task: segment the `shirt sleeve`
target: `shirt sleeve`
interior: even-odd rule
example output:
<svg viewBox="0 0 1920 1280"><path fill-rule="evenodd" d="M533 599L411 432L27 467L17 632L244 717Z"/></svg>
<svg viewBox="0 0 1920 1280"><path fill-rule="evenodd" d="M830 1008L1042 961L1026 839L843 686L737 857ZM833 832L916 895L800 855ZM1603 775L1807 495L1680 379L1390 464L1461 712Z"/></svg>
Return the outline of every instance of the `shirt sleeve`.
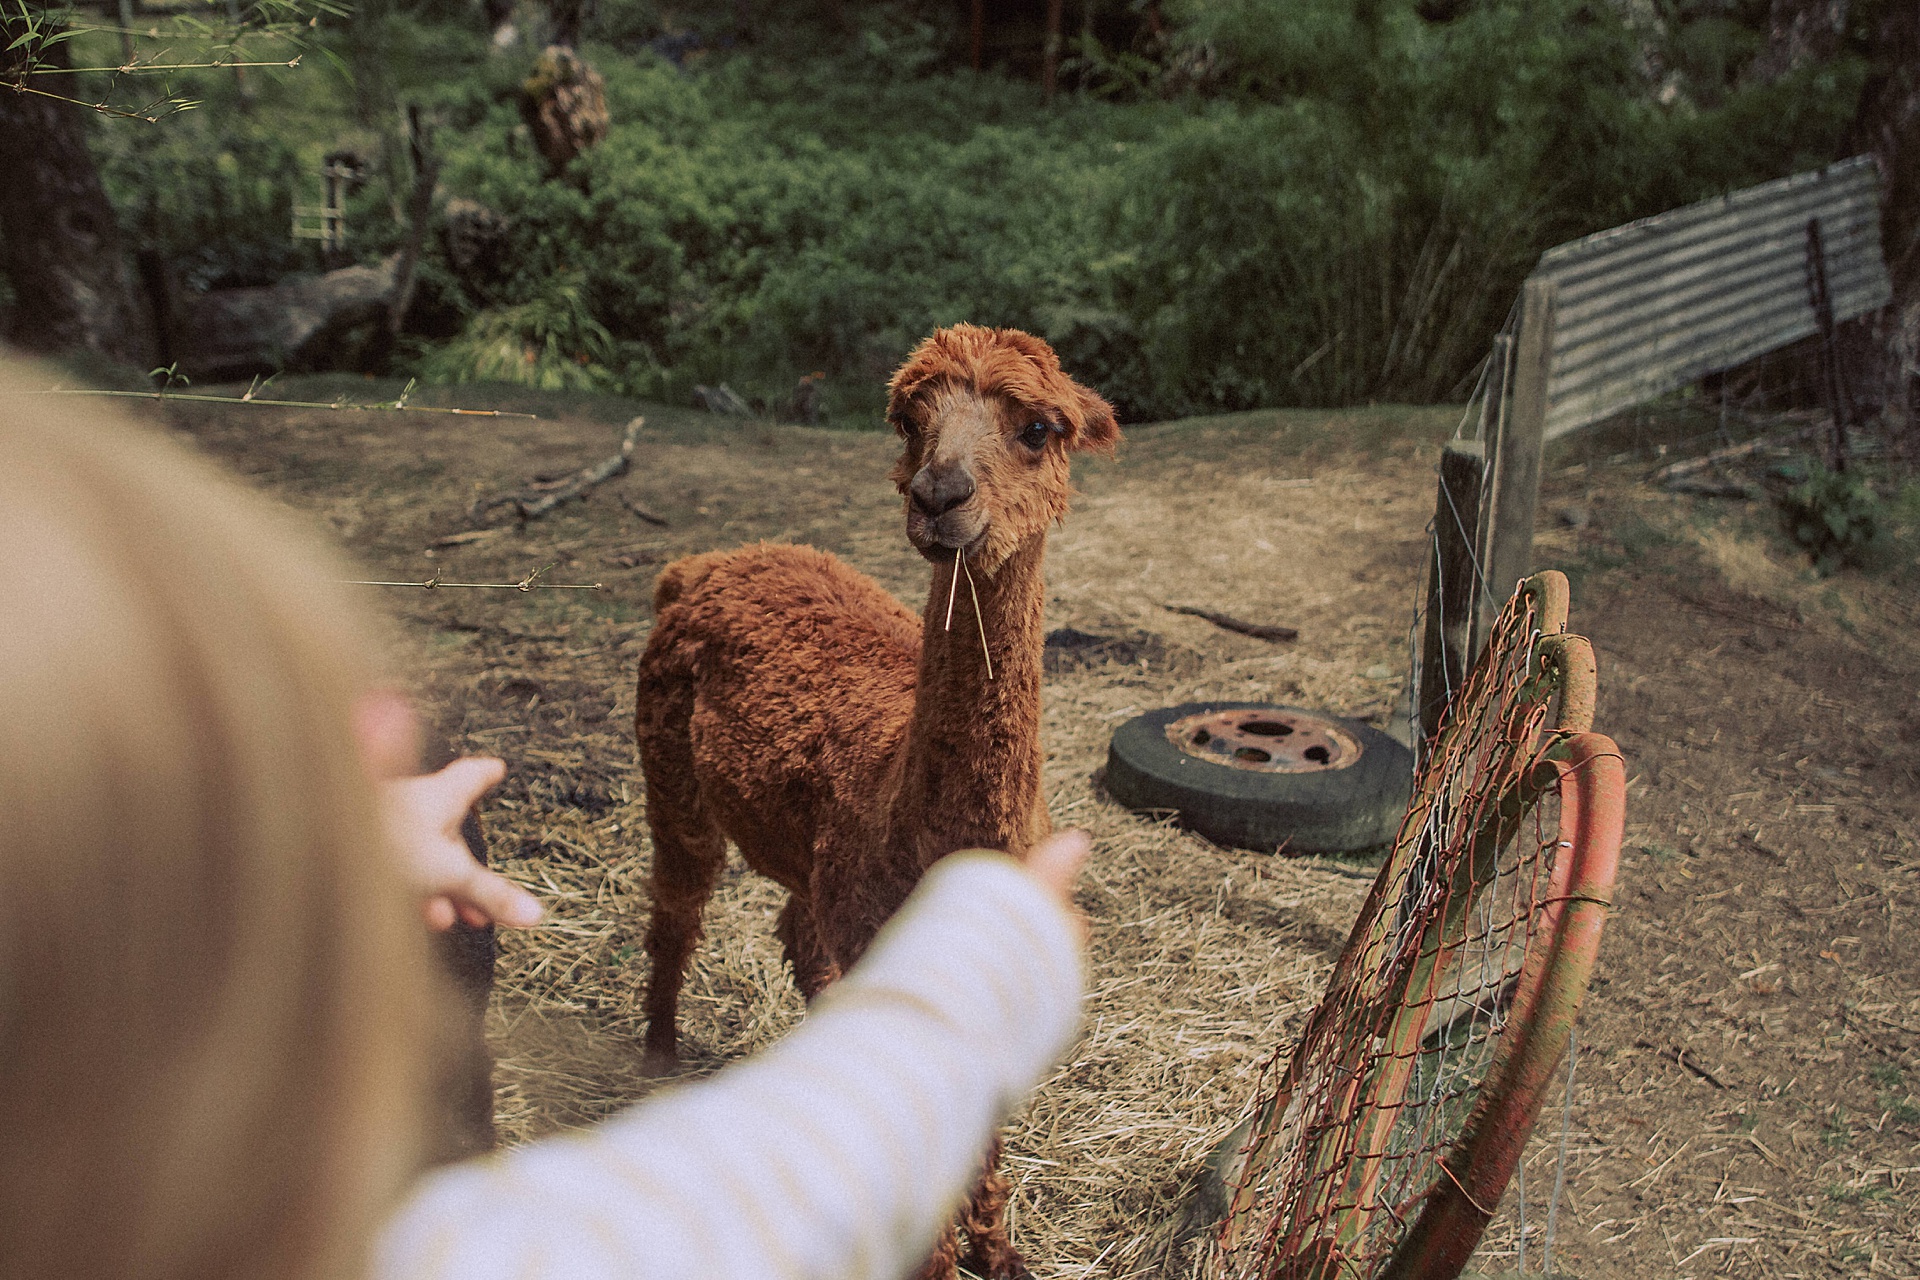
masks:
<svg viewBox="0 0 1920 1280"><path fill-rule="evenodd" d="M773 1048L705 1080L658 1095L601 1126L430 1175L395 1217L379 1244L376 1280L653 1278L893 1280L917 1266L975 1178L992 1133L1065 1049L1077 1026L1084 975L1073 923L1037 882L1002 855L968 852L938 862L856 967L818 999L801 1025Z"/></svg>

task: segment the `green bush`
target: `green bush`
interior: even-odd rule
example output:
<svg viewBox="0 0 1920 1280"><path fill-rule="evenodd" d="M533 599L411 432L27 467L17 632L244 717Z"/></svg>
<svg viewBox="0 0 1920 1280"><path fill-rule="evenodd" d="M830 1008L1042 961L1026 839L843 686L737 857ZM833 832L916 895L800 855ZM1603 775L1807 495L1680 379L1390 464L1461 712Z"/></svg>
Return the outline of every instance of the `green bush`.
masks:
<svg viewBox="0 0 1920 1280"><path fill-rule="evenodd" d="M680 398L693 383L726 381L749 396L784 399L799 375L825 369L834 407L869 414L888 370L931 327L963 319L1038 331L1132 419L1228 409L1461 397L1539 251L1573 236L1833 158L1857 100L1864 64L1844 56L1769 84L1744 72L1764 43L1755 24L1714 0L1674 0L1651 19L1593 0L1165 0L1166 39L1120 50L1083 36L1069 70L1085 90L1043 105L1037 85L997 72L968 72L954 9L925 0L845 0L846 30L830 30L820 6L756 6L757 43L735 43L732 0L692 0L672 8L706 43L680 68L648 50L668 19L652 0L607 3L585 56L606 76L612 135L547 182L514 97L532 51L489 54L476 12L451 0L382 0L362 13L357 37L337 22L321 32L345 57L259 80L256 101L241 111L221 72L200 77L212 107L157 131L102 131L110 183L130 232L183 265L195 283L253 281L313 260L284 236L292 191L343 138L398 169L391 125L367 104L390 93L438 121L444 194L472 197L509 218L511 244L497 272L458 278L430 237L425 289L449 346L422 352L417 372L435 378L512 376ZM351 209L356 253L366 259L398 243L396 178L378 172ZM1106 21L1126 0L1096 0L1088 15Z"/></svg>
<svg viewBox="0 0 1920 1280"><path fill-rule="evenodd" d="M695 382L727 381L747 394L784 395L801 374L822 369L873 391L913 342L933 327L965 319L1049 331L1080 315L1097 278L1098 220L1118 171L1111 130L1077 117L1114 111L1091 103L1047 126L971 124L951 82L894 86L883 109L894 121L856 147L832 134L855 123L820 106L838 92L825 73L769 90L738 64L695 78L651 59L627 64L603 57L615 130L607 142L576 161L566 182L539 183L509 108L499 108L449 156L447 184L505 214L514 229L510 273L470 300L475 306L515 305L538 294L555 274L583 271L591 311L612 333L658 353L672 377L619 371L633 390L669 395ZM1034 97L1022 87L984 77L962 83L985 118L1013 113L1005 99Z"/></svg>
<svg viewBox="0 0 1920 1280"><path fill-rule="evenodd" d="M1844 566L1863 567L1875 562L1883 548L1888 530L1888 511L1869 483L1855 472L1835 472L1816 462L1807 471L1804 479L1786 492L1780 504L1788 535L1811 555L1816 571L1825 576Z"/></svg>
<svg viewBox="0 0 1920 1280"><path fill-rule="evenodd" d="M613 337L589 312L579 277L565 276L550 282L543 291L525 303L485 311L471 318L463 332L421 359L418 372L427 380L440 383L500 382L550 390L614 390L621 384L609 368L618 361Z"/></svg>

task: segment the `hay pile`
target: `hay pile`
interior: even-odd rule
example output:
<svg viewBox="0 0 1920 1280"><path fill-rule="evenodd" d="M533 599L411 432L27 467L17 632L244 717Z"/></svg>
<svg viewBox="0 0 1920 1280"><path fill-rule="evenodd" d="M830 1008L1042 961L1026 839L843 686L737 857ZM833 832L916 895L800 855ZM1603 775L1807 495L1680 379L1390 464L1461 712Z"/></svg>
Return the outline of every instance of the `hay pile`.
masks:
<svg viewBox="0 0 1920 1280"><path fill-rule="evenodd" d="M1542 507L1594 515L1539 534L1545 560L1584 573L1574 619L1602 654L1603 722L1635 764L1624 897L1584 1014L1558 1267L1585 1275L1705 1274L1707 1269L1914 1275L1915 1043L1920 985L1907 936L1915 871L1912 588L1905 578L1805 581L1789 553L1764 554L1772 517L1644 491L1631 453L1549 472ZM1079 468L1085 494L1051 546L1048 625L1113 640L1082 649L1105 665L1050 673L1044 692L1051 799L1058 819L1092 826L1099 841L1083 899L1094 917L1095 986L1085 1038L1014 1132L1016 1239L1042 1277L1148 1275L1165 1211L1249 1096L1258 1065L1311 1005L1365 886L1352 869L1229 852L1114 809L1094 783L1110 728L1135 712L1205 694L1280 700L1379 720L1399 693L1433 487L1432 455L1456 411L1383 409L1242 415L1132 430L1119 462ZM646 634L652 576L668 558L763 537L808 542L837 552L916 603L930 574L904 544L885 437L744 424L668 407L494 392L489 404L541 412L541 420L377 416L170 404L173 428L327 526L380 578L512 581L544 565L551 581L606 581L606 593L382 592L412 642L406 669L457 747L505 754L513 774L487 821L497 856L554 904L550 926L510 940L495 1010L502 1129L516 1141L610 1113L653 1086L637 1076L645 851L630 728L633 667ZM773 1039L800 1014L770 937L776 894L736 870L723 887L687 1006L696 1069L709 1070ZM632 475L541 521L454 545L472 500L604 459L635 411L648 415ZM1301 629L1298 643L1273 647L1164 610L1180 603ZM1534 1227L1555 1180L1545 1120L1528 1169ZM1477 1265L1502 1272L1519 1260L1513 1219L1496 1222ZM300 384L304 399L391 397L356 380Z"/></svg>
<svg viewBox="0 0 1920 1280"><path fill-rule="evenodd" d="M1382 720L1405 674L1405 618L1419 570L1426 469L1406 458L1385 464L1393 476L1250 465L1224 483L1175 439L1139 443L1124 463L1087 469L1078 510L1050 547L1048 625L1118 638L1091 664L1049 675L1043 694L1047 789L1056 823L1090 828L1097 848L1079 898L1092 923L1092 983L1084 1037L1011 1128L1006 1145L1015 1239L1043 1278L1133 1274L1158 1261L1168 1225L1207 1151L1240 1117L1264 1064L1316 1000L1370 878L1366 868L1230 850L1116 807L1097 786L1111 728L1140 710L1198 697L1273 698ZM486 817L497 861L549 902L550 922L505 938L492 1029L498 1052L498 1121L512 1143L608 1115L659 1086L638 1073L648 848L631 736L632 673L648 624L594 616L590 606L553 597L510 613L463 601L464 617L501 617L450 634L446 617L417 615L433 649L420 655L443 719L458 747L507 755L514 772ZM717 893L682 1002L683 1055L692 1074L704 1074L775 1041L803 1014L771 929L784 894L734 860ZM928 569L905 548L892 495L882 489L836 530L837 549L914 604L927 589ZM734 514L725 540L676 531L644 550L643 582L670 555L759 536L823 531L785 506L772 520ZM1234 635L1161 606L1189 603L1302 628L1303 640L1285 647ZM709 452L689 451L710 511L724 500ZM565 547L575 558L633 552L630 538ZM860 439L874 481L891 450L884 440Z"/></svg>

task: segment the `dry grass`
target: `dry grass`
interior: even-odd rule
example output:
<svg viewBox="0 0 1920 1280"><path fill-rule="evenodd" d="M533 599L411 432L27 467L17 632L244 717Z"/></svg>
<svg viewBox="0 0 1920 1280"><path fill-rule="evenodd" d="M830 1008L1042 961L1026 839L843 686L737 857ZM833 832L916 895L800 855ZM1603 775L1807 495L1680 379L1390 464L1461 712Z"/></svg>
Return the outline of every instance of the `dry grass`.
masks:
<svg viewBox="0 0 1920 1280"><path fill-rule="evenodd" d="M1919 1272L1920 959L1906 937L1916 898L1920 720L1910 600L1842 584L1809 589L1781 557L1755 561L1756 530L1693 502L1643 494L1631 467L1550 477L1547 506L1575 499L1596 511L1591 529L1543 530L1542 559L1576 574L1574 620L1601 653L1600 729L1619 739L1630 762L1629 853L1582 1034L1559 1265L1584 1276L1696 1275L1757 1268L1779 1276ZM1093 922L1094 985L1083 1039L1014 1125L1007 1162L1018 1178L1014 1236L1043 1279L1149 1273L1166 1223L1207 1148L1237 1120L1264 1060L1311 1008L1367 885L1364 871L1227 850L1114 807L1096 783L1110 729L1134 712L1206 695L1288 702L1382 720L1402 685L1432 489L1431 447L1451 424L1447 412L1271 414L1135 431L1119 462L1083 466L1077 510L1050 545L1048 624L1116 637L1115 662L1049 676L1044 692L1047 786L1056 821L1089 826L1098 843L1081 898ZM534 525L427 557L474 497L604 457L634 405L534 423L353 423L341 416L176 410L177 422L214 451L329 523L380 576L507 580L549 563L556 579L609 582L605 596L389 593L405 627L409 670L455 746L505 755L513 774L486 818L497 858L553 904L550 924L507 940L494 1016L501 1129L515 1142L603 1116L656 1087L637 1074L647 851L631 735L633 666L647 633L650 580L667 558L767 536L833 549L917 605L931 576L901 537L897 498L882 479L893 445L879 436L728 425L651 405L633 476ZM709 1072L776 1039L801 1013L771 934L779 893L735 865L721 887L682 1007L691 1070ZM1276 646L1165 611L1173 602L1301 628L1299 642ZM1552 1182L1551 1152L1536 1142L1528 1167L1533 1229ZM1511 1220L1481 1254L1487 1272L1514 1264ZM622 491L671 526L646 525L617 501ZM1677 1047L1724 1080L1718 1089L1673 1057Z"/></svg>
<svg viewBox="0 0 1920 1280"><path fill-rule="evenodd" d="M1218 463L1261 445L1163 428L1136 443L1126 463L1086 468L1078 509L1050 545L1048 623L1118 637L1124 659L1049 676L1043 693L1047 792L1056 823L1090 828L1097 853L1079 896L1092 924L1092 988L1084 1037L1011 1128L1005 1151L1018 1187L1011 1211L1016 1238L1043 1277L1132 1274L1158 1261L1159 1237L1142 1227L1168 1222L1206 1150L1238 1120L1266 1060L1313 1004L1369 880L1365 869L1221 849L1174 826L1133 816L1106 800L1097 782L1111 728L1144 708L1200 697L1269 698L1383 719L1407 670L1403 616L1418 582L1427 473L1408 446L1347 465L1313 464L1267 445L1277 463L1222 478ZM602 622L566 601L550 600L548 622L521 616L477 632L424 631L421 659L462 748L507 753L515 775L487 817L501 865L551 904L549 924L505 939L494 1015L501 1132L515 1142L602 1117L657 1087L637 1072L648 849L630 738L632 668L648 624ZM802 1014L771 929L783 893L734 862L719 888L682 1000L682 1042L690 1075L709 1072L777 1040ZM854 453L877 499L837 549L911 602L946 587L906 547L883 475L892 445L879 437L824 437ZM695 489L710 513L746 499L700 473L713 449L686 445L687 472L678 476L679 446L658 446L633 493L649 510L664 507L660 494ZM1235 636L1161 606L1186 602L1301 627L1304 640L1287 646ZM790 496L775 520L745 523L728 541L809 528L813 512ZM710 546L705 530L681 531L677 520L657 558ZM498 605L457 601L464 619ZM791 433L798 454L818 433ZM1329 590L1332 565L1350 587Z"/></svg>

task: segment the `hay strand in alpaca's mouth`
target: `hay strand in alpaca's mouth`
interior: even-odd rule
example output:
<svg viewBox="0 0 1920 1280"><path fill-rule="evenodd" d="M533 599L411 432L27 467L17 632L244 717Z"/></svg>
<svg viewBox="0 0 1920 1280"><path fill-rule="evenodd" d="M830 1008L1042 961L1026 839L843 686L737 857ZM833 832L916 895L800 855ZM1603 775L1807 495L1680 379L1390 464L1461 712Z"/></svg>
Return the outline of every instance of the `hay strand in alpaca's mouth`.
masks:
<svg viewBox="0 0 1920 1280"><path fill-rule="evenodd" d="M960 549L955 548L955 558L954 571L950 587L949 602L945 617L944 631L950 632L954 605L963 555Z"/></svg>
<svg viewBox="0 0 1920 1280"><path fill-rule="evenodd" d="M978 595L969 569L965 563L964 549L955 548L954 572L950 587L949 598L943 630L951 632L952 616L960 577L964 572L972 602L986 667L987 679L994 680L994 675Z"/></svg>
<svg viewBox="0 0 1920 1280"><path fill-rule="evenodd" d="M963 551L956 551L956 562L967 581L978 628L988 681L994 680L990 653L984 628L984 622L977 593L970 571L966 566ZM952 606L952 593L950 593L949 614Z"/></svg>

